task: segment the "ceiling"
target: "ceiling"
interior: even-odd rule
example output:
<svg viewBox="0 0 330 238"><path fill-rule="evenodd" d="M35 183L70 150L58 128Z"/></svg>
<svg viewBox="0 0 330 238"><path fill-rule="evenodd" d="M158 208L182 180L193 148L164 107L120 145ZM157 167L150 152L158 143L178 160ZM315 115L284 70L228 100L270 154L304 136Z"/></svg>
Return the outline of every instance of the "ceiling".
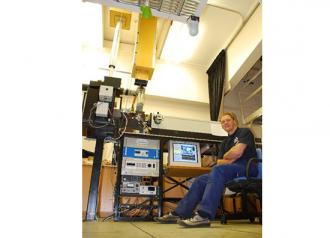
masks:
<svg viewBox="0 0 330 238"><path fill-rule="evenodd" d="M160 37L160 33L166 24L163 23L170 20L158 18L157 29L157 34L156 41L163 41L165 49L171 38L171 34L174 34L174 40L179 49L187 48L187 41L191 42L188 49L185 49L190 53L179 62L206 67L208 68L221 49L226 48L236 34L240 29L256 7L258 6L260 0L208 0L207 4L202 11L200 18L199 33L198 35L194 37L190 36L186 30L186 24L179 22L173 22L166 37ZM137 32L138 13L132 13L130 30L121 30L120 41L122 43L134 45ZM112 41L114 33L114 27L110 27L108 22L109 16L109 7L103 7L103 39L106 41ZM163 52L163 54L158 53L157 59L170 60L169 56ZM175 27L181 29L182 34L174 33ZM164 49L156 49L161 52ZM163 44L157 44L158 45L163 46Z"/></svg>
<svg viewBox="0 0 330 238"><path fill-rule="evenodd" d="M206 5L203 9L200 16L199 32L197 36L193 37L189 35L187 27L185 23L158 18L156 36L157 59L168 61L172 61L178 58L178 55L172 55L171 53L180 52L183 56L178 63L183 63L208 68L221 50L227 48L231 42L260 3L260 0L208 0ZM252 120L254 124L262 124L261 107L262 109L262 58L260 58L233 89L225 95L224 103L226 108L240 108L240 103L253 94L253 97L244 103L243 117L246 118L253 114L255 115ZM120 42L125 44L134 45L137 33L139 13L133 12L131 16L130 30L121 30L120 37ZM103 46L110 45L105 43L113 40L115 28L110 26L109 22L110 16L110 7L102 6L103 32ZM169 32L164 35L164 31ZM174 50L173 45L177 46Z"/></svg>

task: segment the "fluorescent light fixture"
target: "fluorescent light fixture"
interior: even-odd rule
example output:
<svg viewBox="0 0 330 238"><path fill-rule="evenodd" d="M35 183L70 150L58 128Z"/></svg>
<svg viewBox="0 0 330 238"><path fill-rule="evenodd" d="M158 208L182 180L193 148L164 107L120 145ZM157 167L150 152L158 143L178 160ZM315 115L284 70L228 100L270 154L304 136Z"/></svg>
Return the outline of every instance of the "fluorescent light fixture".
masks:
<svg viewBox="0 0 330 238"><path fill-rule="evenodd" d="M202 11L207 3L207 0L148 0L150 4L148 5L150 8L153 16L168 19L175 21L186 22L190 15L200 16ZM141 3L145 1L139 0L82 0L85 2L92 2L111 7L123 9L133 12L140 12L140 6L144 3Z"/></svg>
<svg viewBox="0 0 330 238"><path fill-rule="evenodd" d="M193 15L189 17L187 21L187 25L189 30L189 34L192 36L196 36L198 33L199 17L195 16L194 17Z"/></svg>

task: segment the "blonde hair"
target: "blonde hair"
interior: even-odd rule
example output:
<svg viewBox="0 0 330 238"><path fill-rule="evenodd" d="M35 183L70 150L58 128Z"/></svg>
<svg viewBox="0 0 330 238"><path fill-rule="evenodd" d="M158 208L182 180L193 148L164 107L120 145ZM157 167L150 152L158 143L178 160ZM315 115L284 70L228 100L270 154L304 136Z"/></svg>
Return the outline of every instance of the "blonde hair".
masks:
<svg viewBox="0 0 330 238"><path fill-rule="evenodd" d="M238 120L236 114L232 112L224 112L221 116L219 121L221 121L221 118L227 115L231 117L235 122L238 127Z"/></svg>

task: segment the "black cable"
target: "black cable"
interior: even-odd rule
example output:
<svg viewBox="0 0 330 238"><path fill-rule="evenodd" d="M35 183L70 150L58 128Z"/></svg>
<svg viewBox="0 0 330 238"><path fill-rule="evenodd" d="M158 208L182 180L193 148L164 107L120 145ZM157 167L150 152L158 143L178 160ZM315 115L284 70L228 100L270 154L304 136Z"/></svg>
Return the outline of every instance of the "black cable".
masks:
<svg viewBox="0 0 330 238"><path fill-rule="evenodd" d="M137 203L136 206L136 207L127 208L126 210L118 212L120 213L124 213L124 214L131 211L138 209L142 210L141 209L144 203L151 201L152 203L152 199L148 199L144 201L138 204ZM128 204L126 205L135 205L136 204ZM146 208L143 208L144 211ZM140 216L143 217L147 217L145 216Z"/></svg>
<svg viewBox="0 0 330 238"><path fill-rule="evenodd" d="M104 222L109 219L111 219L109 218L113 219L114 213L112 213L112 214L103 219L102 223L103 222Z"/></svg>

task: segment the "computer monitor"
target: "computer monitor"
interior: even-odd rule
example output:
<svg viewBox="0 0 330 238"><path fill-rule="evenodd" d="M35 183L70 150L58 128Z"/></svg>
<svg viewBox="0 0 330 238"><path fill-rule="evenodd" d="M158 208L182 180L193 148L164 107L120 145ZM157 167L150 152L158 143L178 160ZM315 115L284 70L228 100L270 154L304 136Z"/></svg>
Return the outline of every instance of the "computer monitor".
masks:
<svg viewBox="0 0 330 238"><path fill-rule="evenodd" d="M170 140L168 144L168 150L169 154L168 165L173 166L177 166L196 167L201 167L201 159L200 146L198 142L180 141L176 141Z"/></svg>

